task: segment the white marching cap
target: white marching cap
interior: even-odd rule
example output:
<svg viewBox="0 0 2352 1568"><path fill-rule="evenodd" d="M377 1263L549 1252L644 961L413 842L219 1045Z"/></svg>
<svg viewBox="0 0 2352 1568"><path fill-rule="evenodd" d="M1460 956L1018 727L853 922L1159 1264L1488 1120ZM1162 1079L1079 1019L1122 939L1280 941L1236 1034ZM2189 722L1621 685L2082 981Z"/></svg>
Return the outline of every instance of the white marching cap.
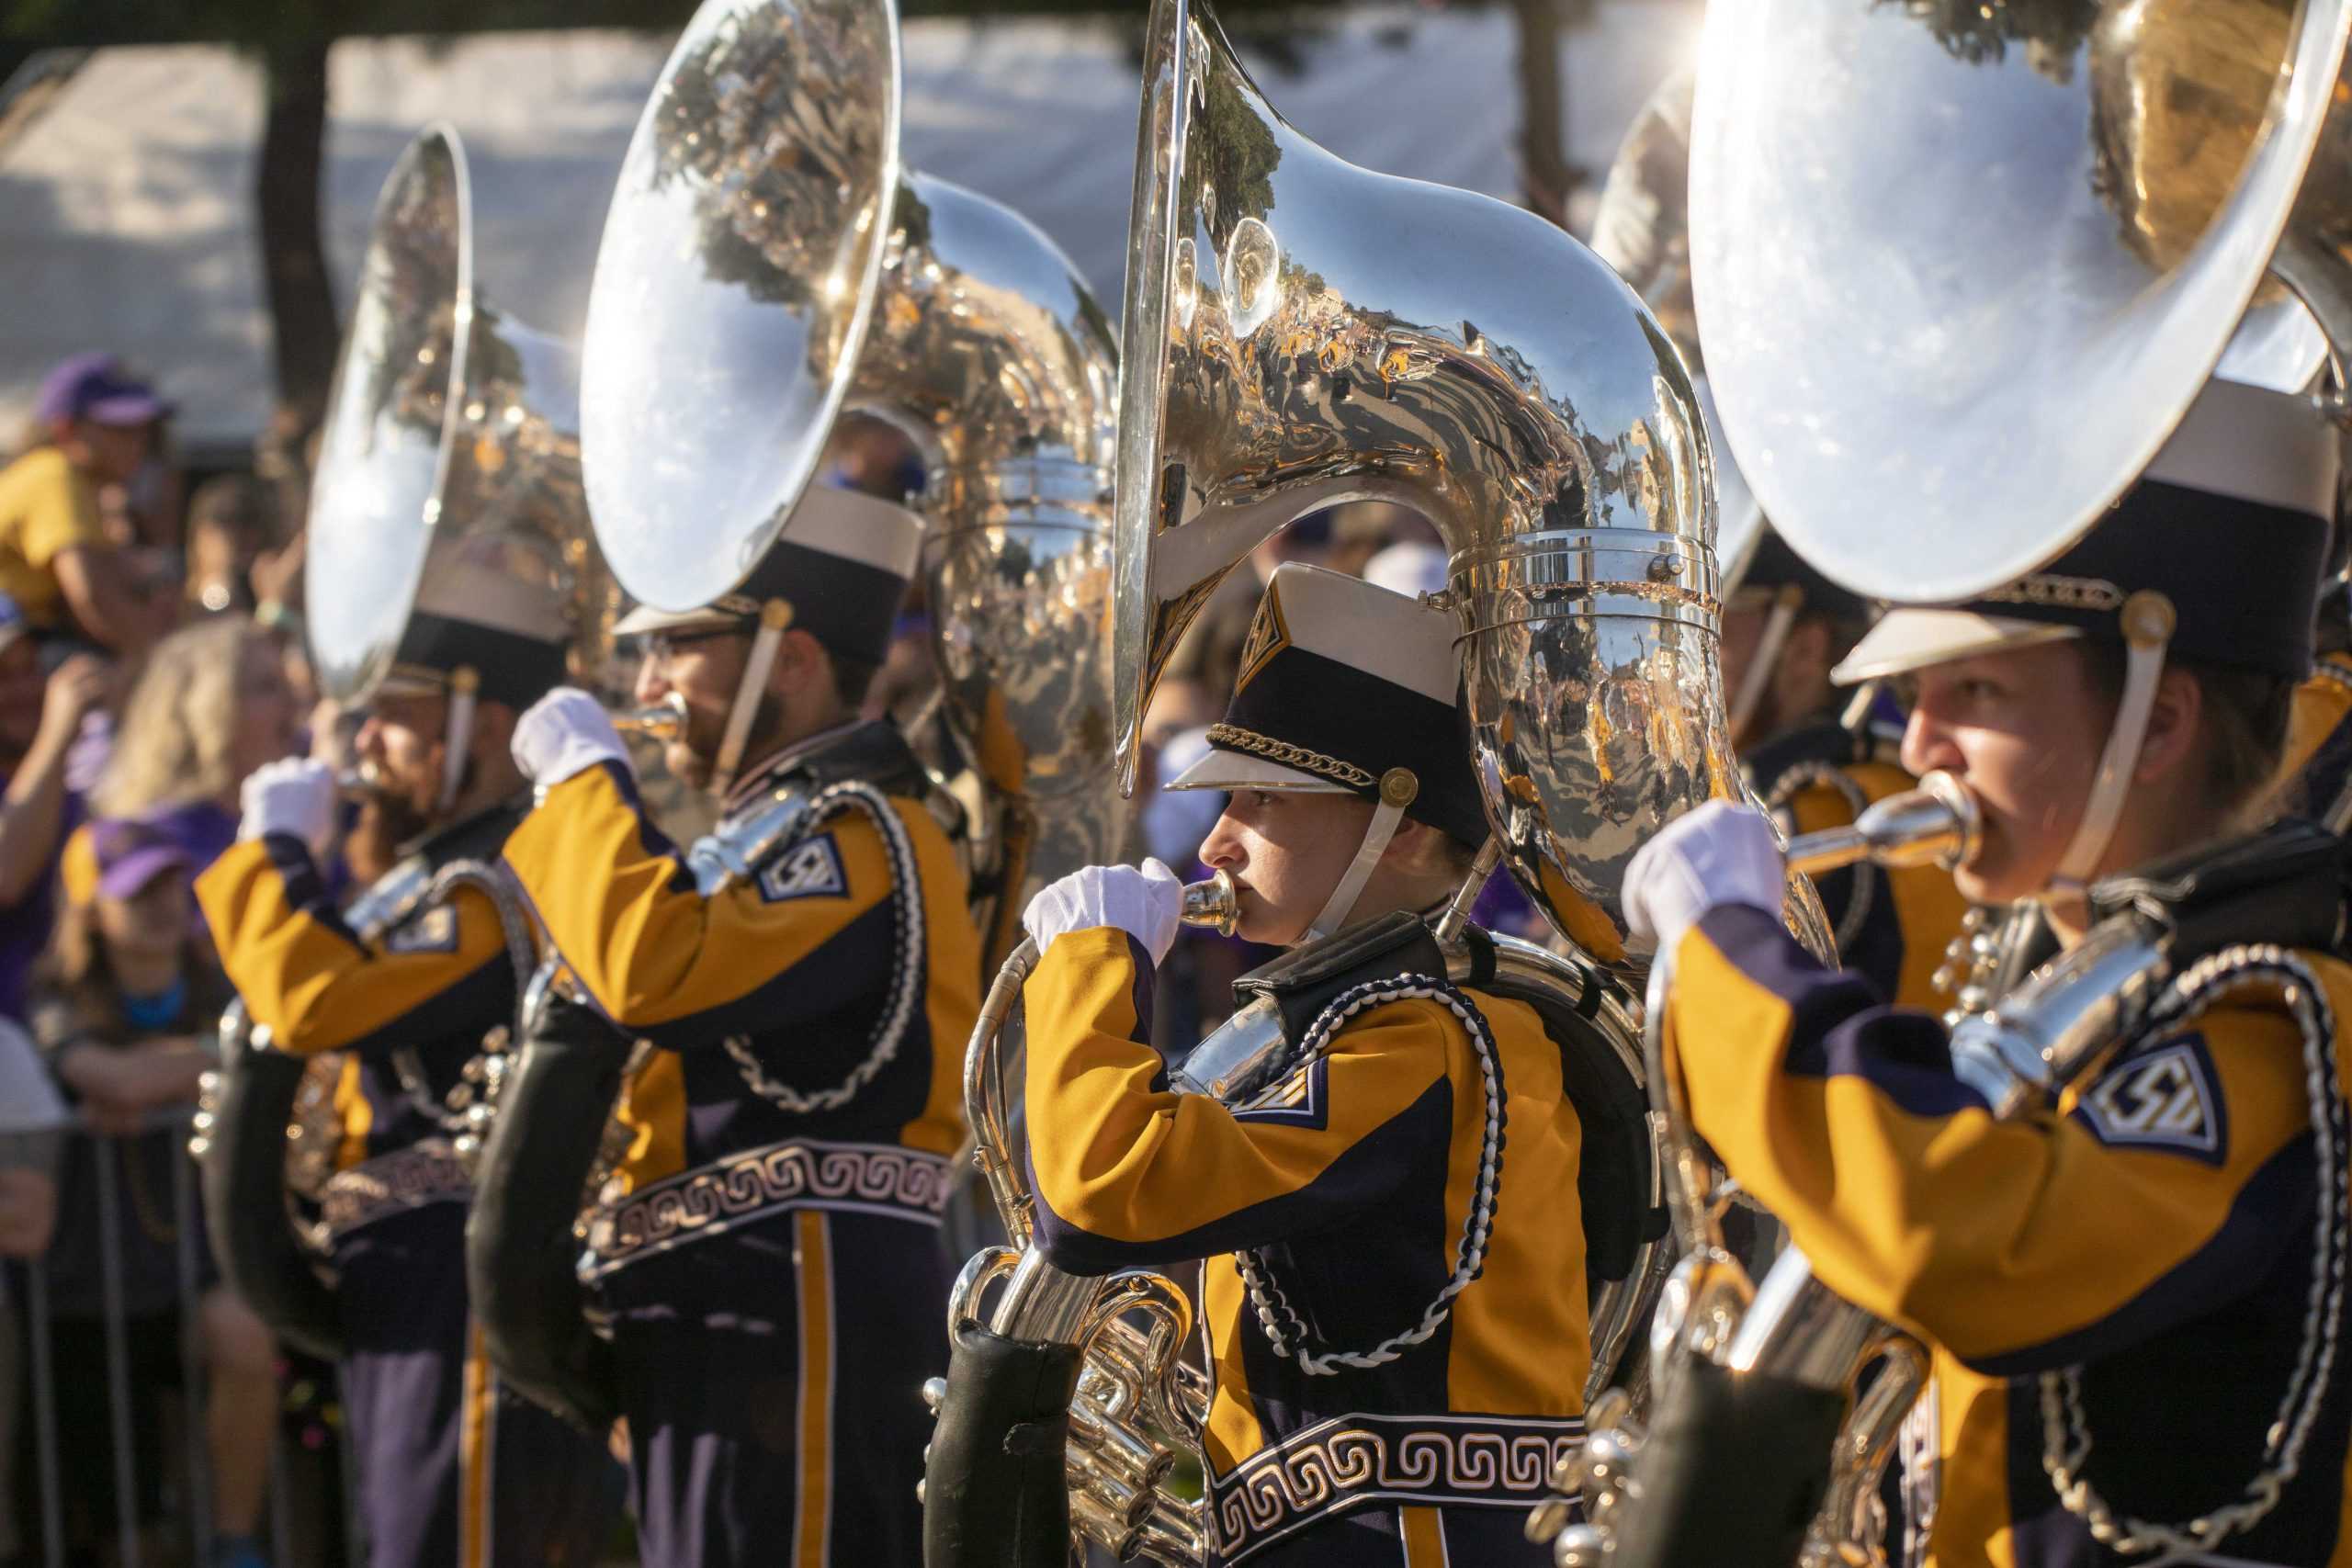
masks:
<svg viewBox="0 0 2352 1568"><path fill-rule="evenodd" d="M623 617L615 627L616 636L636 636L654 631L691 627L721 627L739 624L743 614L727 602L738 595L760 596L763 570L782 551L794 547L827 555L910 581L916 571L925 526L921 516L906 507L852 490L819 484L805 491L777 539L741 589L711 604L675 613L642 604Z"/></svg>
<svg viewBox="0 0 2352 1568"><path fill-rule="evenodd" d="M2306 398L2214 378L2210 378L2141 479L2327 520L2335 514L2339 460L2336 432ZM1998 614L1981 598L1963 607L1896 606L1889 610L1831 672L1833 681L1843 685L1903 674L1958 659L2086 635L2076 626ZM2129 491L2094 527L2131 529L2133 491ZM2067 558L2064 554L2043 570L2064 574ZM2041 572L2027 574L2017 586L2030 586Z"/></svg>

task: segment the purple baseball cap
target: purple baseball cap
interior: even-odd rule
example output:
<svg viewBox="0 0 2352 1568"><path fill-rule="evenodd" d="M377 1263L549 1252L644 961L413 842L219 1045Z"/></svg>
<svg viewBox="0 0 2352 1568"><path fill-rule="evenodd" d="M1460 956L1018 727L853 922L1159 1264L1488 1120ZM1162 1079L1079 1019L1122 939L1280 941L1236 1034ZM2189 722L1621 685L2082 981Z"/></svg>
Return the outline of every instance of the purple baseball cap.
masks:
<svg viewBox="0 0 2352 1568"><path fill-rule="evenodd" d="M164 825L141 818L106 818L91 825L92 840L99 873L96 891L103 897L123 901L135 897L166 871L188 872L194 863L188 850Z"/></svg>
<svg viewBox="0 0 2352 1568"><path fill-rule="evenodd" d="M43 425L78 418L107 425L141 425L173 412L173 405L159 397L151 386L130 376L114 356L99 351L75 355L55 366L42 380L35 415Z"/></svg>

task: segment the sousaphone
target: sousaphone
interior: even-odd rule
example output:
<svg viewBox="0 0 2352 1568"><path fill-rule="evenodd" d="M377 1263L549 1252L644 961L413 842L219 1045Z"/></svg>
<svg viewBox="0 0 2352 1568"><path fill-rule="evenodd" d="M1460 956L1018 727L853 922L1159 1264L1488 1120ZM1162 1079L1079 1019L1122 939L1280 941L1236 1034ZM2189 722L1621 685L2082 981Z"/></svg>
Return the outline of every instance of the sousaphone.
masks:
<svg viewBox="0 0 2352 1568"><path fill-rule="evenodd" d="M2327 377L2339 399L2352 310L2346 247L2345 44L2352 9L2333 0L2085 0L2039 6L1931 0L1754 0L1709 8L1692 120L1690 231L1695 303L1727 440L1774 527L1812 566L1861 593L1910 604L1962 601L2015 580L2064 552L2139 477L2211 376L2293 391ZM1690 1393L1650 1434L1602 1418L1576 1472L1591 1521L1560 1536L1560 1563L1787 1562L1871 1560L1878 1548L1851 1529L1868 1512L1867 1445L1792 1440L1795 1402L1835 1418L1886 1328L1826 1291L1791 1248L1745 1303L1729 1290L1653 1337ZM1954 1062L2010 1086L1996 1107L2046 1107L2096 1052L2005 1052L2064 1009L2161 979L2117 961L2089 984L2061 970L1954 1032ZM2067 1509L2097 1508L2095 1493L2069 1482L2058 1495ZM1808 1537L1802 1524L1827 1484L1829 1503ZM1881 1378L1862 1399L1871 1405L1904 1379Z"/></svg>
<svg viewBox="0 0 2352 1568"><path fill-rule="evenodd" d="M403 150L381 190L328 406L308 519L305 624L322 691L338 702L361 705L391 671L402 637L440 582L501 577L566 621L576 672L593 681L616 603L587 530L577 470L575 360L565 344L507 318L477 291L467 156L455 130L435 125ZM209 1215L231 1280L282 1337L316 1353L332 1354L338 1336L334 1301L313 1269L313 1251L288 1221L289 1190L315 1198L329 1171L334 1129L327 1094L314 1085L298 1116L307 1063L269 1048L266 1031L248 1028L242 1002L222 1021L223 1064L198 1127ZM423 874L394 872L345 914L364 941L442 890ZM531 969L531 936L523 911L494 876L467 874L501 908L520 982ZM466 752L472 694L461 679L452 682L443 801L455 795ZM463 1148L478 1137L488 1105L447 1107Z"/></svg>
<svg viewBox="0 0 2352 1568"><path fill-rule="evenodd" d="M1111 701L1099 630L1108 606L1110 466L1117 358L1112 326L1065 255L1029 221L997 202L901 166L899 25L891 0L707 0L678 39L625 159L596 265L584 341L582 429L589 505L608 559L629 592L662 609L690 610L731 591L782 536L844 412L876 416L910 436L924 462L924 582L950 719L988 786L988 810L973 827L991 901L984 958L1001 959L1029 890L1115 849L1121 819L1111 781Z"/></svg>
<svg viewBox="0 0 2352 1568"><path fill-rule="evenodd" d="M707 0L686 26L658 81L622 164L598 254L582 346L581 432L585 491L597 538L622 588L656 608L691 610L735 591L791 524L844 414L879 417L909 435L923 458L924 581L950 720L986 788L979 819L967 824L987 961L1000 957L1035 886L1113 853L1122 823L1113 780L1111 700L1102 637L1110 584L1109 486L1116 355L1110 324L1067 259L1042 232L1005 207L900 164L899 24L890 0ZM542 985L552 1025L529 1029L484 1160L485 1171L533 1172L541 1196L477 1205L469 1261L493 1359L517 1385L591 1420L610 1411L602 1349L582 1325L574 1199L595 1159L625 1043L596 1039L594 1022Z"/></svg>

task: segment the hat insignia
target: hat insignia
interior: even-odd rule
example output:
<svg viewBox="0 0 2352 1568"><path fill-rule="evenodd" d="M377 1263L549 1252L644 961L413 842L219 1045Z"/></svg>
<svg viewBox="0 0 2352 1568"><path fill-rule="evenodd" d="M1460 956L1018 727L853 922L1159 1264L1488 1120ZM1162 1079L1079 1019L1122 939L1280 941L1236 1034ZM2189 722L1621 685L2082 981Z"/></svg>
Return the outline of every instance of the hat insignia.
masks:
<svg viewBox="0 0 2352 1568"><path fill-rule="evenodd" d="M1254 617L1241 653L1233 690L1238 695L1275 656L1292 645L1279 600L1278 589L1270 584Z"/></svg>

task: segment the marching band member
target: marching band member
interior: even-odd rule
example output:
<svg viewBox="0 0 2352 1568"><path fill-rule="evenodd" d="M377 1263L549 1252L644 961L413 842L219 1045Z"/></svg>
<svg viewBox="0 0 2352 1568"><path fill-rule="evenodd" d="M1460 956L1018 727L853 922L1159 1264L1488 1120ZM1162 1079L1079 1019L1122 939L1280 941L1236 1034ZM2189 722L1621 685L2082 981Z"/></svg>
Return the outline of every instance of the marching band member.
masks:
<svg viewBox="0 0 2352 1568"><path fill-rule="evenodd" d="M1306 1056L1268 1109L1235 1112L1209 1096L1170 1094L1150 1027L1151 979L1179 924L1180 886L1163 865L1091 867L1046 887L1025 916L1043 956L1026 987L1025 1105L1040 1239L1050 1263L1080 1274L1207 1258L1203 1293L1216 1394L1204 1436L1215 1563L1417 1565L1543 1560L1521 1538L1509 1468L1472 1461L1577 1436L1589 1353L1577 1186L1581 1129L1563 1090L1560 1051L1526 1005L1451 987L1427 925L1375 919L1443 905L1487 834L1458 710L1454 622L1403 596L1328 570L1290 564L1269 581L1212 751L1168 786L1230 792L1200 857L1238 881L1242 937L1295 950L1243 983L1275 992Z"/></svg>
<svg viewBox="0 0 2352 1568"><path fill-rule="evenodd" d="M1998 1116L1935 1017L1888 1005L1865 976L1824 970L1781 929L1781 856L1755 813L1720 803L1679 820L1635 858L1628 908L1674 964L1666 1027L1694 1126L1741 1184L1783 1222L1824 1284L1929 1343L1935 1372L1905 1446L1910 1562L2027 1568L2139 1561L2156 1545L2210 1562L2352 1564L2345 1470L2352 1424L2338 1361L2310 1425L2280 1418L2301 1345L2337 1343L2341 1303L2314 1284L2314 1214L2333 1215L2346 1174L2318 1162L2340 1084L2308 1097L2352 993L2352 970L2326 953L2341 916L2340 855L2331 840L2294 822L2256 832L2285 739L2292 690L2312 665L2312 609L2333 497L2333 441L2301 401L2213 381L2138 486L2081 542L2045 569L1964 606L1891 611L1846 662L1850 676L1900 676L1917 686L1903 761L1956 774L1982 804L1983 846L1955 877L1974 902L2037 899L2076 961L2145 921L2165 933L2171 975L2235 943L2277 943L2316 976L2321 1029L2307 1042L2293 1011L2312 986L2215 994L2202 1012L2136 1034L2047 1111Z"/></svg>
<svg viewBox="0 0 2352 1568"><path fill-rule="evenodd" d="M515 1014L517 980L505 924L487 894L468 885L430 897L435 875L458 863L489 863L528 803L507 747L519 711L563 677L566 631L560 601L462 553L434 562L356 743L375 789L419 831L402 861L345 917L330 896L324 870L338 801L334 773L311 760L270 762L245 781L239 839L196 883L227 973L277 1051L343 1056L334 1099L340 1138L323 1202L339 1314L344 1393L372 1559L381 1568L592 1562L619 1495L603 1444L496 1386L469 1316L462 1238L471 1190L453 1148L478 1056L503 1040Z"/></svg>
<svg viewBox="0 0 2352 1568"><path fill-rule="evenodd" d="M920 524L903 509L845 491L815 490L738 592L687 614L637 611L618 629L647 637L639 698L683 701L686 723L665 754L673 773L725 792L717 831L682 854L646 818L618 736L584 692L553 692L516 727L514 757L541 790L541 804L506 844L505 857L594 1008L658 1048L627 1084L618 1115L634 1134L586 1265L610 1319L644 1561L660 1568L916 1562L920 1555L919 1482L928 1419L912 1388L944 1367L947 1274L937 1234L951 1156L962 1142L961 1054L978 1012L978 947L953 843L927 807L928 782L894 727L856 717L917 558Z"/></svg>
<svg viewBox="0 0 2352 1568"><path fill-rule="evenodd" d="M1722 652L1725 683L1741 697L1733 716L1741 761L1768 806L1783 813L1784 826L1796 834L1848 826L1871 804L1917 784L1902 764L1893 740L1868 725L1848 725L1832 673L1871 624L1869 604L1806 565L1763 524L1759 536L1738 585L1725 600ZM1962 928L1967 907L1949 877L1933 866L1887 870L1863 863L1815 879L1843 966L1864 974L1883 994L1905 1006L1938 1007L1937 970Z"/></svg>

